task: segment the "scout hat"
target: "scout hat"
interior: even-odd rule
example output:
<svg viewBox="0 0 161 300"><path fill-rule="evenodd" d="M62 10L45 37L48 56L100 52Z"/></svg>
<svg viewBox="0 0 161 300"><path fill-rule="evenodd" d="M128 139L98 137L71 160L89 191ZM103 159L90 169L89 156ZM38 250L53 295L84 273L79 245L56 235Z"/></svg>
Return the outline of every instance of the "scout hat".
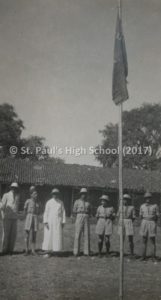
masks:
<svg viewBox="0 0 161 300"><path fill-rule="evenodd" d="M87 189L85 188L81 188L80 193L81 194L86 194L87 193Z"/></svg>
<svg viewBox="0 0 161 300"><path fill-rule="evenodd" d="M103 195L100 197L100 201L101 200L109 201L109 199L108 195Z"/></svg>
<svg viewBox="0 0 161 300"><path fill-rule="evenodd" d="M59 194L60 193L59 189L55 188L53 190L52 188L51 194Z"/></svg>
<svg viewBox="0 0 161 300"><path fill-rule="evenodd" d="M124 194L123 197L123 199L131 200L131 196L128 194Z"/></svg>
<svg viewBox="0 0 161 300"><path fill-rule="evenodd" d="M150 192L146 192L144 195L145 200L147 198L152 198L152 194Z"/></svg>
<svg viewBox="0 0 161 300"><path fill-rule="evenodd" d="M36 192L36 187L35 186L31 186L29 190L30 194L32 194L35 190Z"/></svg>
<svg viewBox="0 0 161 300"><path fill-rule="evenodd" d="M10 187L13 188L19 188L18 183L16 182L12 182L14 183L11 183Z"/></svg>

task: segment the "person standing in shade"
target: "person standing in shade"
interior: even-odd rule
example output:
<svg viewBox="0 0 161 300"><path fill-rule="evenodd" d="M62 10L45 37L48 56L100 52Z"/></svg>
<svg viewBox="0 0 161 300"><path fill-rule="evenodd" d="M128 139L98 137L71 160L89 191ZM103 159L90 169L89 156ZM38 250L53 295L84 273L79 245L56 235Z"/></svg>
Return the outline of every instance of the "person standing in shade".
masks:
<svg viewBox="0 0 161 300"><path fill-rule="evenodd" d="M130 195L126 194L124 194L123 197L123 234L124 240L126 235L128 238L129 245L130 251L131 256L133 257L134 253L134 244L133 240L134 232L134 228L133 223L136 217L135 213L135 209L134 206L131 205L131 200L132 200ZM119 221L119 226L118 231L119 235L121 233L121 229L120 220ZM120 210L119 208L118 214L119 220L120 218Z"/></svg>
<svg viewBox="0 0 161 300"><path fill-rule="evenodd" d="M141 220L140 235L141 235L143 239L143 243L142 260L145 260L146 258L147 247L148 239L149 238L151 242L153 247L152 256L153 260L157 259L156 258L156 239L157 227L157 223L159 216L159 209L157 204L152 204L152 197L151 193L147 192L144 194L145 203L141 205L140 210L140 217L142 221Z"/></svg>
<svg viewBox="0 0 161 300"><path fill-rule="evenodd" d="M38 221L39 209L39 205L37 201L37 197L38 195L35 187L33 186L31 186L29 192L30 190L30 199L26 200L24 207L24 209L26 216L25 227L26 237L25 242L26 240L26 255L30 254L29 253L29 246L30 234L31 232L32 246L32 255L35 255L36 241L36 237L38 229Z"/></svg>
<svg viewBox="0 0 161 300"><path fill-rule="evenodd" d="M2 200L0 204L0 209L2 213L3 234L2 235L2 253L5 254L12 254L14 250L16 240L17 232L17 221L18 217L19 197L19 187L17 182L13 182L10 187L10 191L9 192L4 194L2 198Z"/></svg>
<svg viewBox="0 0 161 300"><path fill-rule="evenodd" d="M52 194L52 198L46 203L45 210L43 218L44 228L44 239L43 243L42 248L47 253L45 257L46 257L50 256L48 254L52 252L58 252L63 250L63 229L66 219L65 211L63 202L60 199L60 191L56 188L54 188L51 193Z"/></svg>
<svg viewBox="0 0 161 300"><path fill-rule="evenodd" d="M112 235L113 229L113 221L115 217L115 214L114 209L110 204L110 200L108 196L107 195L103 195L100 197L101 203L102 204L98 207L96 215L97 218L96 233L98 236L98 243L99 257L101 257L102 250L103 246L104 239L105 239L106 251L106 256L110 255L109 254L110 248L110 236Z"/></svg>
<svg viewBox="0 0 161 300"><path fill-rule="evenodd" d="M84 255L90 255L90 231L89 218L91 209L90 204L87 200L87 189L85 188L81 188L80 193L80 197L79 199L75 201L73 209L73 214L76 215L75 229L74 248L73 252L75 256L79 256L80 252L80 246L82 232L84 235L84 252L83 250Z"/></svg>

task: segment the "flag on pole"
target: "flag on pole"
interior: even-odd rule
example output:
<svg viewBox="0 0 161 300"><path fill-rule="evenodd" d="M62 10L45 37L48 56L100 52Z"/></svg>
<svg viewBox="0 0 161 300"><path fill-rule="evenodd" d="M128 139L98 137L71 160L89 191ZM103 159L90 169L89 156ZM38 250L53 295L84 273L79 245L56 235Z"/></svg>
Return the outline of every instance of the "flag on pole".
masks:
<svg viewBox="0 0 161 300"><path fill-rule="evenodd" d="M115 103L117 105L125 101L129 98L128 93L127 86L128 66L126 48L125 41L122 28L122 22L120 14L118 12L117 18L116 31L115 35L114 56L113 74L112 91L112 96L113 100Z"/></svg>

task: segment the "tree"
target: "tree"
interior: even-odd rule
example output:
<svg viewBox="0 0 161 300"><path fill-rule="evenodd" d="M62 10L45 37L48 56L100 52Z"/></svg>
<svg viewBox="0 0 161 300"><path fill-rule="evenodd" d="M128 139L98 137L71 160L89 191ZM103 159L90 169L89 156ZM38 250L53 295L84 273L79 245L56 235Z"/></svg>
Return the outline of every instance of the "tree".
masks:
<svg viewBox="0 0 161 300"><path fill-rule="evenodd" d="M45 139L44 137L34 136L30 136L27 138L22 140L22 144L20 149L19 150L19 151L21 158L25 158L31 160L51 160L55 162L56 163L64 163L64 161L62 159L53 157L49 147L45 145Z"/></svg>
<svg viewBox="0 0 161 300"><path fill-rule="evenodd" d="M32 135L22 140L22 144L18 152L20 153L21 158L26 158L30 160L34 160L47 159L49 156L47 150L46 150L47 148L44 143L45 142L45 138L44 137L40 137L35 135L35 136Z"/></svg>
<svg viewBox="0 0 161 300"><path fill-rule="evenodd" d="M161 148L161 104L145 104L139 108L128 111L123 111L123 142L124 152L123 163L124 167L132 168L147 169L160 169L161 165L161 159L159 154L158 156L159 151ZM118 128L117 124L109 124L105 126L105 129L100 131L103 136L102 144L96 147L96 151L95 156L98 161L104 166L112 167L118 164L118 154L107 153L107 149L111 150L118 148ZM98 151L100 149L103 151Z"/></svg>
<svg viewBox="0 0 161 300"><path fill-rule="evenodd" d="M0 106L0 157L6 157L10 156L18 158L33 160L48 159L52 159L56 163L64 163L63 159L53 157L50 155L50 151L48 151L49 146L48 148L45 144L45 138L34 135L30 136L26 138L22 138L22 134L25 127L22 120L18 116L13 106L9 104L5 103ZM14 148L13 150L12 145Z"/></svg>
<svg viewBox="0 0 161 300"><path fill-rule="evenodd" d="M23 129L25 128L22 120L20 119L19 118L12 105L5 103L1 105L0 106L0 141L1 151L3 148L3 156L5 156L9 155L9 149L12 145L19 146L21 142L21 134Z"/></svg>

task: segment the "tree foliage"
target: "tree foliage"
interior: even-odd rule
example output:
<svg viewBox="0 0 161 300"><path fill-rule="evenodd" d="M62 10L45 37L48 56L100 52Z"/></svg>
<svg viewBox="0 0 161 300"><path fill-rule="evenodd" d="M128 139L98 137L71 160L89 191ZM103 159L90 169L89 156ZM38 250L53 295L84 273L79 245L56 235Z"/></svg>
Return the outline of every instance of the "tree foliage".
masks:
<svg viewBox="0 0 161 300"><path fill-rule="evenodd" d="M8 157L10 156L18 158L27 159L31 160L50 159L57 163L63 163L64 161L59 158L51 157L49 151L47 151L47 147L45 144L45 138L35 135L30 136L26 138L21 137L24 129L25 129L23 121L20 119L12 105L5 103L0 106L0 157ZM10 150L12 146L17 146L17 153L12 154Z"/></svg>
<svg viewBox="0 0 161 300"><path fill-rule="evenodd" d="M139 108L133 109L130 111L123 111L123 145L125 152L124 151L123 163L124 167L132 168L147 169L160 169L161 165L161 104L145 104ZM95 148L97 149L118 149L118 124L107 124L104 129L100 131L103 137L102 143ZM108 154L100 152L100 153L97 152L95 156L98 161L104 166L112 167L118 164L118 155L114 154Z"/></svg>
<svg viewBox="0 0 161 300"><path fill-rule="evenodd" d="M19 146L21 143L21 135L24 128L25 128L22 120L20 119L19 118L12 105L6 103L1 105L0 106L0 144L3 149L3 155L5 156L9 155L9 149L12 145Z"/></svg>

